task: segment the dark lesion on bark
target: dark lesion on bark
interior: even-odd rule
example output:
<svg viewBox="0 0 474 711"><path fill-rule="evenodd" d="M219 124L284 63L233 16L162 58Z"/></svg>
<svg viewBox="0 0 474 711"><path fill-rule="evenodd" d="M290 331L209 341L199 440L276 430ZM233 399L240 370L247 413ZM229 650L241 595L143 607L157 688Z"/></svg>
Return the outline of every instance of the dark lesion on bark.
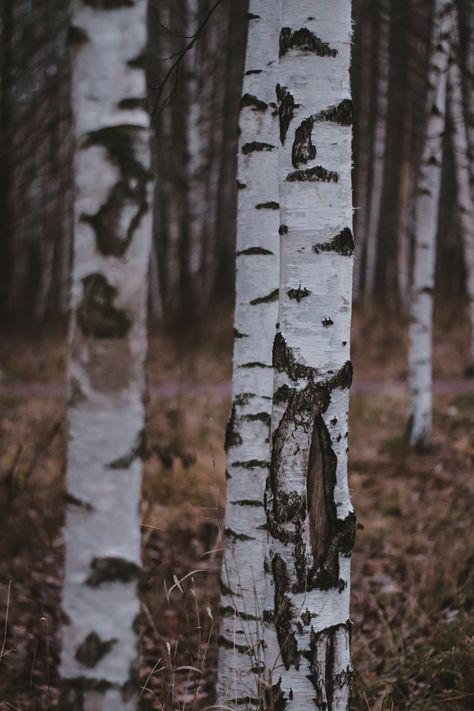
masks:
<svg viewBox="0 0 474 711"><path fill-rule="evenodd" d="M311 291L306 288L302 288L299 285L298 289L291 289L287 291L287 294L290 299L295 300L299 303L305 298L311 294Z"/></svg>
<svg viewBox="0 0 474 711"><path fill-rule="evenodd" d="M278 104L278 108L280 132L280 138L282 145L284 145L287 133L292 120L294 116L294 110L299 106L295 102L294 97L288 89L277 84L276 89L276 93Z"/></svg>
<svg viewBox="0 0 474 711"><path fill-rule="evenodd" d="M240 104L240 109L246 108L250 108L256 111L265 112L268 107L267 103L259 99L255 96L247 93L242 96Z"/></svg>
<svg viewBox="0 0 474 711"><path fill-rule="evenodd" d="M85 583L91 587L97 587L105 583L114 582L118 582L127 583L138 580L140 573L140 567L134 562L118 557L105 557L101 558L94 558L91 563L91 571Z"/></svg>
<svg viewBox="0 0 474 711"><path fill-rule="evenodd" d="M131 109L129 110L138 109L147 110L147 99L142 97L135 98L125 98L121 100L118 104L118 108L124 110Z"/></svg>
<svg viewBox="0 0 474 711"><path fill-rule="evenodd" d="M268 303L273 302L278 300L279 293L279 289L276 289L271 292L263 297L259 297L254 299L249 302L252 305L256 305L264 303Z"/></svg>
<svg viewBox="0 0 474 711"><path fill-rule="evenodd" d="M339 174L334 171L330 171L319 165L311 168L293 171L287 175L286 180L288 182L333 182L337 183L339 180Z"/></svg>
<svg viewBox="0 0 474 711"><path fill-rule="evenodd" d="M90 41L90 38L85 30L77 25L71 24L68 29L67 36L67 43L71 46L69 47L78 48L83 45Z"/></svg>
<svg viewBox="0 0 474 711"><path fill-rule="evenodd" d="M91 225L95 233L97 246L102 255L122 256L126 251L143 217L148 212L147 185L152 176L150 172L137 158L134 144L136 132L143 132L142 128L130 125L119 125L105 128L89 133L81 146L85 149L94 146L104 147L110 161L118 167L119 179L111 189L105 201L95 214L81 214L81 221ZM122 224L124 213L132 207L132 214L124 228Z"/></svg>
<svg viewBox="0 0 474 711"><path fill-rule="evenodd" d="M242 444L242 438L237 429L236 418L237 418L236 409L236 403L234 402L232 406L231 413L228 421L226 426L225 441L224 448L227 454L232 447Z"/></svg>
<svg viewBox="0 0 474 711"><path fill-rule="evenodd" d="M260 247L251 247L243 250L237 251L236 256L247 255L260 255L262 256L271 255L275 254L273 252L267 249Z"/></svg>
<svg viewBox="0 0 474 711"><path fill-rule="evenodd" d="M288 701L281 687L281 677L276 684L268 685L264 693L264 711L285 711L287 707Z"/></svg>
<svg viewBox="0 0 474 711"><path fill-rule="evenodd" d="M109 10L132 7L136 4L136 0L81 0L85 5L97 9Z"/></svg>
<svg viewBox="0 0 474 711"><path fill-rule="evenodd" d="M312 247L313 251L317 254L324 252L333 252L345 256L350 256L354 253L355 245L352 230L348 227L344 227L337 235L327 242L317 244Z"/></svg>
<svg viewBox="0 0 474 711"><path fill-rule="evenodd" d="M327 121L335 123L342 126L348 127L352 125L353 121L353 107L351 99L344 99L339 104L331 106L317 114L313 117L314 121Z"/></svg>
<svg viewBox="0 0 474 711"><path fill-rule="evenodd" d="M78 325L84 336L100 339L120 339L126 337L131 327L131 320L126 311L117 307L114 303L118 293L116 288L109 284L105 276L99 273L93 273L83 278L83 294L82 299L77 308L77 319Z"/></svg>
<svg viewBox="0 0 474 711"><path fill-rule="evenodd" d="M255 538L246 534L236 532L229 527L225 527L224 534L226 538L231 539L234 543L238 540L243 541L248 541L255 540Z"/></svg>
<svg viewBox="0 0 474 711"><path fill-rule="evenodd" d="M297 50L300 52L317 54L322 57L336 57L338 53L338 49L331 48L329 44L323 41L307 28L303 27L295 31L288 27L283 27L280 32L279 47L279 51L280 57L284 56L291 50Z"/></svg>
<svg viewBox="0 0 474 711"><path fill-rule="evenodd" d="M247 155L254 152L271 151L275 149L274 145L264 142L257 142L253 141L255 142L250 142L243 145L241 150L244 155Z"/></svg>
<svg viewBox="0 0 474 711"><path fill-rule="evenodd" d="M274 201L267 201L269 202L255 204L255 208L258 210L265 209L278 210L280 206L278 202Z"/></svg>
<svg viewBox="0 0 474 711"><path fill-rule="evenodd" d="M138 434L132 446L128 452L109 463L108 468L113 469L125 469L129 468L133 461L137 458L144 460L147 456L147 447L146 432L144 428Z"/></svg>
<svg viewBox="0 0 474 711"><path fill-rule="evenodd" d="M316 148L312 141L312 132L314 124L314 118L310 117L303 120L296 130L292 150L292 164L294 168L298 168L303 162L305 165L309 161L315 159L317 154Z"/></svg>
<svg viewBox="0 0 474 711"><path fill-rule="evenodd" d="M319 708L332 709L334 693L337 688L349 687L349 702L347 708L351 708L351 689L353 672L351 666L335 674L334 663L336 657L335 646L338 632L343 631L348 638L348 645L350 645L351 630L350 621L345 624L336 625L316 633L312 630L310 640L310 673L309 677L314 687L316 694L315 702Z"/></svg>
<svg viewBox="0 0 474 711"><path fill-rule="evenodd" d="M274 604L274 622L283 663L287 669L294 665L298 670L300 657L294 631L292 629L295 612L287 594L290 590L286 564L282 557L277 553L272 560L272 574L274 582L275 591Z"/></svg>
<svg viewBox="0 0 474 711"><path fill-rule="evenodd" d="M96 632L91 632L84 640L78 648L75 657L81 664L90 668L94 668L97 664L106 654L110 652L112 648L116 643L118 639L114 639L103 641Z"/></svg>

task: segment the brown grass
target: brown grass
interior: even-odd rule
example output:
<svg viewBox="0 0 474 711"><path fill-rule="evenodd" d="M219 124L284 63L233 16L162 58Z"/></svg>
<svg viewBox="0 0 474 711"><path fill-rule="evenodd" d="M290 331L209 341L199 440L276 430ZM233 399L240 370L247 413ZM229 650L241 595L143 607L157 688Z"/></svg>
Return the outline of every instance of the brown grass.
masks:
<svg viewBox="0 0 474 711"><path fill-rule="evenodd" d="M351 487L360 525L353 560L353 653L356 672L354 710L451 711L474 708L474 562L472 529L474 436L474 395L441 395L435 399L435 436L433 452L421 457L408 453L403 435L408 406L405 396L388 396L378 392L353 395L351 405ZM218 596L217 574L222 550L220 532L225 496L223 437L229 402L212 394L186 395L186 383L218 384L230 376L230 320L222 319L189 336L154 335L150 342L150 380L183 383L180 397L151 399L148 420L149 454L146 462L142 504L144 571L140 586L143 600L141 708L204 708L211 700L215 681ZM22 398L0 397L0 639L6 633L0 668L0 709L49 710L57 697L60 638L60 600L66 431L63 418L63 404L58 397ZM355 314L354 355L361 380L404 378L405 328L397 318ZM56 338L49 345L46 337L40 344L18 341L1 345L3 382L54 382L64 374L64 344ZM436 341L436 372L447 378L463 372L467 350L466 326L447 315L440 318Z"/></svg>

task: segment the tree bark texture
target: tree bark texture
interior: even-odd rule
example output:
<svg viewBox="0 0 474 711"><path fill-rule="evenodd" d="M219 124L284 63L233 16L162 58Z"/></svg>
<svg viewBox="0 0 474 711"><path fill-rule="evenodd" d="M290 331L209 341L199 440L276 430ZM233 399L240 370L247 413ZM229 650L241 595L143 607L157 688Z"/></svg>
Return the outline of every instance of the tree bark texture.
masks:
<svg viewBox="0 0 474 711"><path fill-rule="evenodd" d="M415 248L410 323L409 362L411 397L411 415L409 427L410 444L415 448L424 449L430 446L432 426L432 321L436 243L443 149L443 135L445 127L446 92L449 55L449 35L452 25L452 3L448 0L436 0L433 22L432 49L429 78L430 90L427 104L426 131L415 205L414 228Z"/></svg>
<svg viewBox="0 0 474 711"><path fill-rule="evenodd" d="M218 694L219 704L258 708L260 688L259 679L263 669L263 638L262 607L265 586L263 564L266 546L266 518L264 508L264 493L269 464L273 372L272 367L272 349L278 306L279 249L278 158L278 117L275 92L278 64L278 41L280 25L280 3L273 0L251 0L243 92L240 107L240 131L238 165L237 263L233 374L233 402L226 441L228 459L227 508L225 528L225 551L222 572L221 621Z"/></svg>
<svg viewBox="0 0 474 711"><path fill-rule="evenodd" d="M150 162L148 132L149 120L145 107L146 90L143 61L146 44L146 0L75 0L72 11L74 128L76 141L74 247L69 369L69 436L67 481L66 554L63 602L64 621L61 671L63 683L62 708L89 711L130 711L136 708L135 677L138 638L135 623L139 610L137 579L141 568L139 506L141 491L145 377L147 279L151 230L149 204Z"/></svg>
<svg viewBox="0 0 474 711"><path fill-rule="evenodd" d="M350 1L287 0L283 5L280 45L279 80L277 88L280 124L280 282L279 325L273 348L274 383L270 469L266 487L266 507L269 550L266 560L268 586L264 597L266 702L269 708L291 711L312 708L344 711L350 708L352 669L350 655L349 588L350 559L355 529L355 517L348 490L347 469L348 398L352 375L349 350L351 312L353 255L351 170L352 110L349 76L351 49L351 5Z"/></svg>

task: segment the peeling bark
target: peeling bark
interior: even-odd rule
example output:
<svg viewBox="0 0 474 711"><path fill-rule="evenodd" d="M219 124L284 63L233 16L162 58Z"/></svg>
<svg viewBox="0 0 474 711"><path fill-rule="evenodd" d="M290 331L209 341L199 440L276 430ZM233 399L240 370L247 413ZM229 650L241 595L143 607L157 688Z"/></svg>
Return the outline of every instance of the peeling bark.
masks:
<svg viewBox="0 0 474 711"><path fill-rule="evenodd" d="M150 241L148 117L142 105L146 90L143 68L136 63L146 44L146 0L89 0L73 4L73 24L76 40L73 55L73 104L76 140L76 189L69 368L69 433L67 481L66 554L63 601L64 619L61 671L63 684L60 708L75 711L133 711L136 707L137 632L133 624L139 611L137 581L141 570L139 508L144 448L144 416L147 280Z"/></svg>

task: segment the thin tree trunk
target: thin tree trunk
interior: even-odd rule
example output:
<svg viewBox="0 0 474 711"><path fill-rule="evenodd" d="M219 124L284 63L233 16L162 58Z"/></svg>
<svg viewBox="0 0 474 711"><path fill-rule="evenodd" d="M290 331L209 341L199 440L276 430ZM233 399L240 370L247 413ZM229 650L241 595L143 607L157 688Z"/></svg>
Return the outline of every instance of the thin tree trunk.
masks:
<svg viewBox="0 0 474 711"><path fill-rule="evenodd" d="M218 698L221 705L246 704L244 708L258 708L259 678L263 669L263 638L262 605L265 587L263 564L266 546L264 499L265 482L268 475L273 370L271 365L272 347L278 308L279 244L278 167L278 122L274 92L277 79L280 3L273 0L252 0L240 119L239 166L238 173L237 264L233 385L233 405L226 438L228 461L227 505L225 531L226 544L222 573L221 623Z"/></svg>
<svg viewBox="0 0 474 711"><path fill-rule="evenodd" d="M349 352L353 261L351 164L352 114L349 76L351 45L351 3L347 0L316 3L315 17L308 17L307 3L302 0L285 1L280 36L279 107L281 133L280 160L280 208L281 216L279 329L273 347L274 381L271 464L266 490L266 508L270 547L266 565L270 575L265 601L265 662L268 681L267 698L269 708L291 711L312 708L346 711L350 706L352 670L350 656L349 588L350 558L355 532L355 517L349 495L347 475L348 397L352 374Z"/></svg>
<svg viewBox="0 0 474 711"><path fill-rule="evenodd" d="M146 43L146 0L117 4L101 0L74 3L71 34L76 39L73 54L73 104L76 140L74 254L69 370L69 437L67 482L66 555L63 603L64 618L61 672L63 681L62 708L80 711L131 711L136 708L135 683L138 638L135 622L140 609L136 586L141 566L139 508L142 474L141 456L144 426L147 278L150 240L148 115L144 109L146 90L142 61Z"/></svg>
<svg viewBox="0 0 474 711"><path fill-rule="evenodd" d="M449 72L448 106L453 137L453 146L457 191L457 199L462 236L466 277L466 289L468 297L470 326L470 358L468 366L468 372L474 374L474 193L471 186L472 167L471 169L467 127L464 109L461 70L459 60L459 39L457 29L458 25L455 21L453 35L455 39L453 57Z"/></svg>
<svg viewBox="0 0 474 711"><path fill-rule="evenodd" d="M389 0L379 0L379 19L378 74L377 89L378 94L377 105L377 113L374 134L374 141L372 175L371 183L372 187L368 219L366 256L365 295L368 300L372 298L375 286L377 259L379 229L382 217L382 200L384 185L386 146L389 75L390 16L390 5Z"/></svg>
<svg viewBox="0 0 474 711"><path fill-rule="evenodd" d="M436 243L443 148L443 135L445 128L446 93L449 53L449 31L451 27L451 0L436 0L433 22L432 55L430 63L429 84L431 88L427 105L426 132L416 196L414 226L415 252L414 257L413 290L411 302L409 361L411 396L411 415L409 427L410 445L421 450L430 447L432 427L432 322Z"/></svg>

